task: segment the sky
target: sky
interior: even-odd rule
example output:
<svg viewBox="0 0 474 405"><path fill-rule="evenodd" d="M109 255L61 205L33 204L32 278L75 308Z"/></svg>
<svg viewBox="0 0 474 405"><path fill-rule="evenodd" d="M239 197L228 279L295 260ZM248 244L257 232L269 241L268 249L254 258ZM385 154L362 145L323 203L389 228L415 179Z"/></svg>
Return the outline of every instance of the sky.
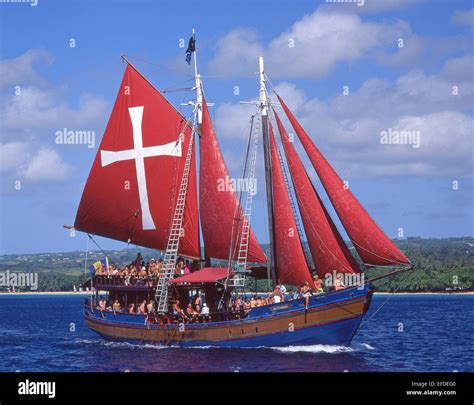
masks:
<svg viewBox="0 0 474 405"><path fill-rule="evenodd" d="M369 0L354 2L260 0L202 1L71 1L35 0L31 3L0 3L0 254L12 254L85 250L87 236L77 233L73 236L61 226L73 223L81 194L114 102L125 66L120 58L123 53L160 89L179 89L192 86L192 69L185 63L183 46L195 27L197 56L207 100L215 104L210 111L231 176L238 177L242 167L250 117L256 107L239 102L258 98L258 56L264 56L267 76L328 160L389 237L452 237L473 235L474 79L473 75L474 11L470 0ZM252 225L261 243L268 242L262 158L257 161L258 191L253 208ZM55 133L64 129L95 131L95 144L58 145ZM171 101L188 117L189 107L179 105L193 98L193 93L181 91L168 94ZM413 134L412 142L401 145L388 142L387 134L404 130ZM300 145L296 146L317 188L321 186ZM103 248L127 247L124 243L97 238Z"/></svg>

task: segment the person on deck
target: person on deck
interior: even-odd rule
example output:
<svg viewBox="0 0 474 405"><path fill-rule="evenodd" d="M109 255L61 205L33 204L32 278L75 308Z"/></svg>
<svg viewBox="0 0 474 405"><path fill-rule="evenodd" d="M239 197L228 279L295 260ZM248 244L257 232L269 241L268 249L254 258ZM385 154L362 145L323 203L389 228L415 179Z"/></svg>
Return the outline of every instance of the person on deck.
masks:
<svg viewBox="0 0 474 405"><path fill-rule="evenodd" d="M255 296L252 296L250 302L250 304L251 308L255 308L257 305L257 301Z"/></svg>
<svg viewBox="0 0 474 405"><path fill-rule="evenodd" d="M309 303L309 299L311 295L311 290L308 282L306 281L301 289L301 294L304 299L305 307L306 311L308 309Z"/></svg>
<svg viewBox="0 0 474 405"><path fill-rule="evenodd" d="M145 300L139 305L137 313L140 314L145 314L146 306L146 300Z"/></svg>
<svg viewBox="0 0 474 405"><path fill-rule="evenodd" d="M191 322L195 320L195 319L198 314L194 309L193 310L192 304L188 304L187 308L186 309L186 313L187 317L191 320Z"/></svg>
<svg viewBox="0 0 474 405"><path fill-rule="evenodd" d="M195 311L199 313L201 310L202 303L202 299L200 293L201 292L197 292L195 296L193 298L193 304Z"/></svg>
<svg viewBox="0 0 474 405"><path fill-rule="evenodd" d="M135 268L140 269L142 267L142 263L143 259L142 258L141 253L137 253L137 257L136 258L132 263L135 267Z"/></svg>
<svg viewBox="0 0 474 405"><path fill-rule="evenodd" d="M106 301L102 296L99 302L99 308L101 311L105 311L106 309Z"/></svg>
<svg viewBox="0 0 474 405"><path fill-rule="evenodd" d="M190 269L188 264L186 264L183 269L183 275L191 274L190 273Z"/></svg>
<svg viewBox="0 0 474 405"><path fill-rule="evenodd" d="M120 311L121 307L121 305L117 299L113 302L112 308L114 312Z"/></svg>
<svg viewBox="0 0 474 405"><path fill-rule="evenodd" d="M243 307L245 313L248 313L250 311L251 307L250 301L248 300L249 299L245 300Z"/></svg>
<svg viewBox="0 0 474 405"><path fill-rule="evenodd" d="M234 303L234 309L236 312L240 311L241 307L241 298L239 297L237 297Z"/></svg>
<svg viewBox="0 0 474 405"><path fill-rule="evenodd" d="M284 297L281 291L281 289L280 285L277 285L274 290L273 293L274 300L272 301L275 303L279 303L283 301L284 301ZM279 297L277 298L275 300L275 297Z"/></svg>
<svg viewBox="0 0 474 405"><path fill-rule="evenodd" d="M343 289L346 288L346 287L342 279L342 277L336 277L334 288L335 288L335 291L338 291Z"/></svg>
<svg viewBox="0 0 474 405"><path fill-rule="evenodd" d="M136 304L132 303L128 306L128 313L131 314L135 314L135 305Z"/></svg>
<svg viewBox="0 0 474 405"><path fill-rule="evenodd" d="M318 294L324 293L323 286L323 280L319 278L318 274L314 275L313 279L315 286L315 293Z"/></svg>
<svg viewBox="0 0 474 405"><path fill-rule="evenodd" d="M184 273L182 273L184 266L184 259L180 258L178 258L178 259L175 266L174 277L179 277Z"/></svg>
<svg viewBox="0 0 474 405"><path fill-rule="evenodd" d="M151 299L150 299L148 304L146 305L146 309L148 314L153 314L155 312L154 305L154 301Z"/></svg>
<svg viewBox="0 0 474 405"><path fill-rule="evenodd" d="M181 303L179 302L181 301L177 300L173 303L172 308L172 312L173 316L177 318L181 317L185 319L187 319L187 317L183 310L181 308L179 304Z"/></svg>
<svg viewBox="0 0 474 405"><path fill-rule="evenodd" d="M205 322L210 322L211 320L210 314L210 310L206 303L204 303L202 309L200 313L201 316L203 316Z"/></svg>

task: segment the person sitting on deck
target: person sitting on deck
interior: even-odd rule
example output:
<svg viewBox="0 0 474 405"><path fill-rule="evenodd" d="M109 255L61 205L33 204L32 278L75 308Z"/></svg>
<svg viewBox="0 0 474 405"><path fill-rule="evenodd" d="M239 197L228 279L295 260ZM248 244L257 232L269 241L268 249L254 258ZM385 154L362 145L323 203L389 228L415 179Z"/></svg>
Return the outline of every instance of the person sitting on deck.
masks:
<svg viewBox="0 0 474 405"><path fill-rule="evenodd" d="M153 314L155 311L154 305L154 301L151 299L150 299L148 304L146 305L146 309L148 314Z"/></svg>
<svg viewBox="0 0 474 405"><path fill-rule="evenodd" d="M309 286L309 283L306 281L301 289L301 294L304 299L305 307L306 311L308 309L309 303L309 299L311 295L311 290Z"/></svg>
<svg viewBox="0 0 474 405"><path fill-rule="evenodd" d="M173 303L172 308L172 313L174 317L178 318L183 317L181 318L187 319L187 317L183 310L181 308L179 304L180 304L180 301L178 299Z"/></svg>
<svg viewBox="0 0 474 405"><path fill-rule="evenodd" d="M146 300L144 300L138 307L137 313L140 314L145 314L146 310Z"/></svg>
<svg viewBox="0 0 474 405"><path fill-rule="evenodd" d="M143 259L142 258L141 253L137 253L137 257L136 258L132 263L135 267L135 268L139 268L138 269L142 267L142 263Z"/></svg>
<svg viewBox="0 0 474 405"><path fill-rule="evenodd" d="M199 290L193 298L193 303L195 311L199 313L201 310L202 300Z"/></svg>
<svg viewBox="0 0 474 405"><path fill-rule="evenodd" d="M241 298L239 296L235 299L234 306L234 310L238 312L240 311L241 307Z"/></svg>
<svg viewBox="0 0 474 405"><path fill-rule="evenodd" d="M183 269L183 270L182 274L185 275L190 274L190 269L188 264L186 263Z"/></svg>
<svg viewBox="0 0 474 405"><path fill-rule="evenodd" d="M201 311L201 315L209 315L210 311L209 308L206 303L204 303Z"/></svg>
<svg viewBox="0 0 474 405"><path fill-rule="evenodd" d="M109 271L111 275L115 277L115 276L119 276L120 273L116 265L114 264L113 264L109 266Z"/></svg>
<svg viewBox="0 0 474 405"><path fill-rule="evenodd" d="M336 277L334 288L335 288L335 291L338 291L343 289L346 288L346 287L341 277L337 276L339 277Z"/></svg>
<svg viewBox="0 0 474 405"><path fill-rule="evenodd" d="M248 313L251 309L252 308L249 300L247 300L249 299L245 300L243 307L245 313Z"/></svg>
<svg viewBox="0 0 474 405"><path fill-rule="evenodd" d="M148 270L149 276L156 276L157 271L157 267L156 260L153 258L152 258L149 263Z"/></svg>
<svg viewBox="0 0 474 405"><path fill-rule="evenodd" d="M203 316L205 321L207 322L211 321L210 312L210 310L206 303L204 303L201 311L200 314L201 315Z"/></svg>
<svg viewBox="0 0 474 405"><path fill-rule="evenodd" d="M250 307L253 308L257 306L257 301L255 296L252 296L250 302Z"/></svg>
<svg viewBox="0 0 474 405"><path fill-rule="evenodd" d="M284 297L281 291L281 287L278 285L277 285L274 290L273 293L273 302L275 303L279 303L283 301L284 301Z"/></svg>
<svg viewBox="0 0 474 405"><path fill-rule="evenodd" d="M323 287L323 283L322 278L321 280L317 274L315 275L314 275L313 279L315 286L315 293L318 294L324 293Z"/></svg>
<svg viewBox="0 0 474 405"><path fill-rule="evenodd" d="M192 321L194 321L199 313L194 310L192 306L192 304L188 304L187 308L186 309L186 316Z"/></svg>
<svg viewBox="0 0 474 405"><path fill-rule="evenodd" d="M132 303L128 306L128 313L131 314L135 314L135 305L136 304Z"/></svg>
<svg viewBox="0 0 474 405"><path fill-rule="evenodd" d="M182 273L184 265L184 259L182 258L178 258L178 259L175 266L174 277L179 277L184 273Z"/></svg>
<svg viewBox="0 0 474 405"><path fill-rule="evenodd" d="M138 275L139 278L142 279L147 277L148 275L147 271L145 266L143 266L140 271Z"/></svg>
<svg viewBox="0 0 474 405"><path fill-rule="evenodd" d="M118 300L119 299L116 299L113 304L112 307L113 311L116 312L121 310L121 305Z"/></svg>
<svg viewBox="0 0 474 405"><path fill-rule="evenodd" d="M157 277L159 277L161 274L162 269L163 265L163 260L161 257L156 264L156 272L155 272Z"/></svg>
<svg viewBox="0 0 474 405"><path fill-rule="evenodd" d="M105 311L106 309L106 301L102 296L99 302L99 308L101 311Z"/></svg>

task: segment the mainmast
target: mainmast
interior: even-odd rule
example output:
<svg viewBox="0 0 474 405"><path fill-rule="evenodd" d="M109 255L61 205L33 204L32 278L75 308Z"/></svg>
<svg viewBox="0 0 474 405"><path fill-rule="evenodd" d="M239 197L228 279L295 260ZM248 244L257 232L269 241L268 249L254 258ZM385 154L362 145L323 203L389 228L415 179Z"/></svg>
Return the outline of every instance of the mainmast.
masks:
<svg viewBox="0 0 474 405"><path fill-rule="evenodd" d="M259 105L261 116L264 152L265 172L268 220L270 243L270 248L268 258L268 263L270 270L273 283L277 284L276 252L275 245L273 200L272 177L271 162L269 140L269 125L268 121L269 107L269 103L266 90L264 67L264 62L263 57L259 57L259 76L260 82Z"/></svg>

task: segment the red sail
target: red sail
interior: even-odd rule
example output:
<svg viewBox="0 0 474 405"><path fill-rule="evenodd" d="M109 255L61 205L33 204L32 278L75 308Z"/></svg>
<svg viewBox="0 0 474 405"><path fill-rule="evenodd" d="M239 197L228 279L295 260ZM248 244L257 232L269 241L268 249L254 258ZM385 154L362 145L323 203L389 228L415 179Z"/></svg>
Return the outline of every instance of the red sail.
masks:
<svg viewBox="0 0 474 405"><path fill-rule="evenodd" d="M344 184L336 172L315 145L280 97L278 96L279 100L313 165L341 221L356 249L364 263L377 266L410 264L409 260L385 234L378 226L348 188Z"/></svg>
<svg viewBox="0 0 474 405"><path fill-rule="evenodd" d="M164 250L167 243L191 135L191 129L186 121L160 93L138 72L131 65L127 65L118 95L84 190L75 220L75 226L78 230L147 247ZM200 257L199 234L195 157L193 152L193 163L190 169L183 221L183 236L180 242L180 254L192 257ZM179 134L183 134L181 142Z"/></svg>
<svg viewBox="0 0 474 405"><path fill-rule="evenodd" d="M235 193L229 183L230 178L212 124L206 102L203 99L203 108L200 147L200 209L202 233L207 255L212 258L229 259L233 219L238 201ZM266 258L254 234L250 231L248 251L248 262L265 262ZM241 218L244 214L239 206L237 216ZM239 235L233 243L240 241Z"/></svg>
<svg viewBox="0 0 474 405"><path fill-rule="evenodd" d="M290 199L287 191L284 177L274 137L272 126L270 124L270 152L272 172L273 203L275 230L276 261L278 272L278 281L283 284L288 284L302 286L306 280L313 288L314 286L308 267L297 229L295 219L291 207Z"/></svg>
<svg viewBox="0 0 474 405"><path fill-rule="evenodd" d="M359 271L356 263L325 209L305 170L303 165L296 152L277 114L274 112L294 186L299 207L305 231L308 241L311 253L319 276L324 277L327 273L331 274L335 271L338 273L355 273Z"/></svg>

